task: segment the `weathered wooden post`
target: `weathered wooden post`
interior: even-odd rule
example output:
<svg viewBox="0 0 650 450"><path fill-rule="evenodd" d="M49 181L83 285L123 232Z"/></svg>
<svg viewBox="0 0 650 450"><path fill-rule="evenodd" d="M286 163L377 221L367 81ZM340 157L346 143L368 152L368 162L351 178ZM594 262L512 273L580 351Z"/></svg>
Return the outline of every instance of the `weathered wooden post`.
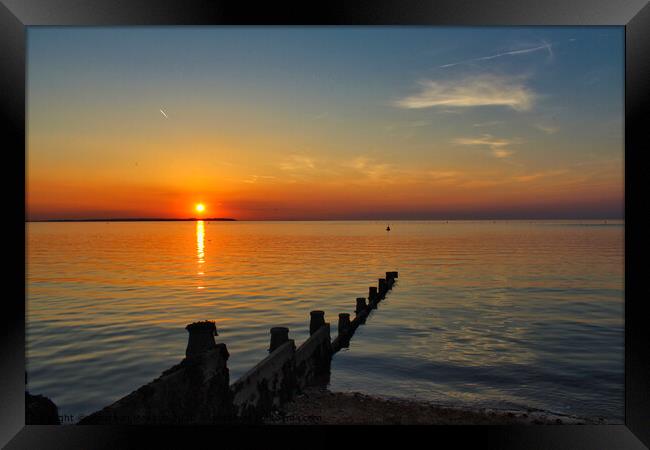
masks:
<svg viewBox="0 0 650 450"><path fill-rule="evenodd" d="M186 326L189 336L186 352L186 359L166 370L157 378L102 409L84 417L78 424L110 424L114 425L131 424L201 424L228 423L234 419L234 414L227 361L229 356L225 343L215 344L214 336L218 335L214 321L201 321L192 323Z"/></svg>
<svg viewBox="0 0 650 450"><path fill-rule="evenodd" d="M368 302L371 303L376 302L377 300L377 287L373 286L370 286L369 289L368 298Z"/></svg>
<svg viewBox="0 0 650 450"><path fill-rule="evenodd" d="M366 310L367 306L366 303L366 299L362 297L356 299L356 307L355 311L357 315L363 311Z"/></svg>
<svg viewBox="0 0 650 450"><path fill-rule="evenodd" d="M338 328L338 334L339 336L343 336L347 335L350 329L351 324L350 319L350 314L348 313L340 313L339 315Z"/></svg>
<svg viewBox="0 0 650 450"><path fill-rule="evenodd" d="M289 340L288 336L289 330L287 327L273 327L270 331L271 336L269 352L271 353L280 346Z"/></svg>
<svg viewBox="0 0 650 450"><path fill-rule="evenodd" d="M310 335L314 334L319 328L325 324L324 315L324 311L316 310L310 312Z"/></svg>
<svg viewBox="0 0 650 450"><path fill-rule="evenodd" d="M381 277L378 281L378 294L380 298L384 297L387 291L387 286L386 279Z"/></svg>
<svg viewBox="0 0 650 450"><path fill-rule="evenodd" d="M216 346L214 336L218 335L214 321L198 321L190 324L186 326L186 329L189 333L188 344L186 348L186 357L189 358L200 354Z"/></svg>
<svg viewBox="0 0 650 450"><path fill-rule="evenodd" d="M394 283L394 281L393 272L386 272L386 276L387 288L389 290L391 289Z"/></svg>

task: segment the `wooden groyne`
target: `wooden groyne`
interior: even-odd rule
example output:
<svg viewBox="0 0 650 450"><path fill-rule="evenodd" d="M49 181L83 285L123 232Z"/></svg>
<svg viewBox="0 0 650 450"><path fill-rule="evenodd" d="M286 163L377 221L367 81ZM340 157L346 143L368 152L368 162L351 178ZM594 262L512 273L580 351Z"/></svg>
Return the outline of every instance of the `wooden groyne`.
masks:
<svg viewBox="0 0 650 450"><path fill-rule="evenodd" d="M386 272L386 278L379 278L377 287L373 286L369 287L367 302L365 297L360 297L356 299L355 317L350 321L350 315L346 313L339 314L338 336L332 342L332 349L333 353L337 353L340 349L349 347L350 341L359 325L363 324L372 310L376 309L378 304L383 300L394 285L398 276L398 272Z"/></svg>
<svg viewBox="0 0 650 450"><path fill-rule="evenodd" d="M293 399L301 391L310 386L328 384L332 357L340 350L348 346L358 327L365 323L370 314L392 289L398 277L398 272L386 272L386 277L378 279L378 285L369 287L368 297L357 297L353 320L349 312L338 314L338 335L332 340L330 334L330 324L326 322L324 311L316 310L310 313L310 337L297 348L294 340L289 338L289 329L285 327L273 327L270 331L269 355L231 384L227 364L229 355L225 344L215 342L214 337L218 335L215 323L211 321L195 322L186 327L189 334L185 360L164 372L161 376L114 403L82 419L78 424L119 424L123 423L144 424L207 424L237 422L258 422L274 409Z"/></svg>

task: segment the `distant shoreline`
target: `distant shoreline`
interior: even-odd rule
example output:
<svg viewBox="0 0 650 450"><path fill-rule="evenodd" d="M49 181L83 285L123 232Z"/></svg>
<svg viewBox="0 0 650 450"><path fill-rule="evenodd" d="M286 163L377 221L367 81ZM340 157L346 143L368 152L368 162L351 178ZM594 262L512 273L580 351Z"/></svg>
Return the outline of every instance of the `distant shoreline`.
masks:
<svg viewBox="0 0 650 450"><path fill-rule="evenodd" d="M94 218L90 219L54 219L32 220L26 220L26 222L164 222L187 221L237 221L237 219L231 218L111 218L103 219Z"/></svg>

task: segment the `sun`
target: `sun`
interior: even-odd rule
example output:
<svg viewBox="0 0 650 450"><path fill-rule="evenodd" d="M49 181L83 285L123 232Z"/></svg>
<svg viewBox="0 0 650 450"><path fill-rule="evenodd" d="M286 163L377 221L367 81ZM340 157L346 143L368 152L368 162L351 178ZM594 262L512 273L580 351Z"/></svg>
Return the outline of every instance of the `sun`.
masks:
<svg viewBox="0 0 650 450"><path fill-rule="evenodd" d="M195 207L196 211L200 213L205 211L205 205L203 203L199 203L195 205Z"/></svg>

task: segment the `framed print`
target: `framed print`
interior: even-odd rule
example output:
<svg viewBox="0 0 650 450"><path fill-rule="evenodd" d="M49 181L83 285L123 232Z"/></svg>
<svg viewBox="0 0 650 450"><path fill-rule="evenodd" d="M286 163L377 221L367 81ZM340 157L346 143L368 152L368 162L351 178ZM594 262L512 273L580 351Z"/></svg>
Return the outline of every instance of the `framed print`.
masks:
<svg viewBox="0 0 650 450"><path fill-rule="evenodd" d="M645 148L647 105L649 7L642 2L524 5L520 2L330 2L308 10L281 4L257 7L226 2L2 2L2 110L6 126L8 284L12 287L5 303L2 444L10 448L122 448L153 442L180 447L195 439L245 445L256 436L276 445L334 445L418 434L422 439L503 448L643 448L650 443L648 335L644 320L646 248Z"/></svg>

